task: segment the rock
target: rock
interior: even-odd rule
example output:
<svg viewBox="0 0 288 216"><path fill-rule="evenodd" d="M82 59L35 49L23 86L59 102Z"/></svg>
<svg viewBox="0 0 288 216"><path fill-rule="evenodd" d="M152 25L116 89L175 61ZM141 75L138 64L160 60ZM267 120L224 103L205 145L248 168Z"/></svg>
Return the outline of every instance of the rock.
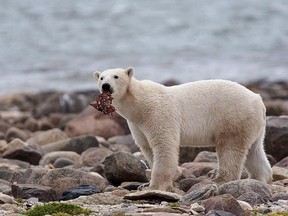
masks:
<svg viewBox="0 0 288 216"><path fill-rule="evenodd" d="M5 139L4 141L4 135L1 139L1 130L0 133L0 151L1 153L1 149L4 148L4 149L7 148L7 143Z"/></svg>
<svg viewBox="0 0 288 216"><path fill-rule="evenodd" d="M25 120L24 127L28 130L32 132L34 132L38 130L38 122L35 118L31 117L30 117Z"/></svg>
<svg viewBox="0 0 288 216"><path fill-rule="evenodd" d="M279 166L274 166L272 167L273 175L273 181L276 181L286 179L288 178L288 170L287 168L277 167Z"/></svg>
<svg viewBox="0 0 288 216"><path fill-rule="evenodd" d="M134 193L125 194L124 199L135 200L157 199L157 200L161 199L162 200L174 202L177 202L181 197L179 194L175 193L168 192L157 190L149 190L145 191L138 191Z"/></svg>
<svg viewBox="0 0 288 216"><path fill-rule="evenodd" d="M144 184L140 182L131 182L133 183L129 182L124 182L119 186L123 188L123 189L130 190L128 191L136 190L142 185Z"/></svg>
<svg viewBox="0 0 288 216"><path fill-rule="evenodd" d="M15 127L10 127L7 131L5 135L5 139L7 142L11 142L13 139L18 138L24 141L28 139L29 138L29 134L25 131Z"/></svg>
<svg viewBox="0 0 288 216"><path fill-rule="evenodd" d="M112 144L114 145L110 145L109 148L111 150L114 152L127 152L132 153L129 147L123 144Z"/></svg>
<svg viewBox="0 0 288 216"><path fill-rule="evenodd" d="M43 146L47 144L56 142L62 140L67 139L68 137L65 132L64 132L57 128L55 128L43 132L39 132L35 133L32 137L27 140L27 143L41 145L39 146Z"/></svg>
<svg viewBox="0 0 288 216"><path fill-rule="evenodd" d="M198 153L194 160L192 161L195 162L210 162L217 163L217 153L215 152L205 151L201 151L203 152Z"/></svg>
<svg viewBox="0 0 288 216"><path fill-rule="evenodd" d="M194 189L189 192L188 192L181 198L179 202L182 204L186 205L189 204L202 200L209 198L218 194L218 188L216 184L214 184L200 185L198 182L199 186L193 186Z"/></svg>
<svg viewBox="0 0 288 216"><path fill-rule="evenodd" d="M249 211L253 210L252 206L248 203L244 201L240 200L237 200L237 201L240 205L243 210L245 211L249 210Z"/></svg>
<svg viewBox="0 0 288 216"><path fill-rule="evenodd" d="M217 169L218 166L217 163L209 162L188 162L190 163L185 163L180 166L184 168L185 168L189 171L190 175L193 175L197 177L202 176L208 175L207 174L208 172L214 169Z"/></svg>
<svg viewBox="0 0 288 216"><path fill-rule="evenodd" d="M43 156L44 157L40 160L39 165L44 166L48 164L53 164L57 159L61 158L65 158L71 160L75 162L79 160L80 159L80 155L74 152L68 151L54 151L56 152L51 152Z"/></svg>
<svg viewBox="0 0 288 216"><path fill-rule="evenodd" d="M201 180L195 178L197 177L190 177L188 178L183 179L179 182L179 186L180 190L184 190L182 191L186 192L195 184L200 182Z"/></svg>
<svg viewBox="0 0 288 216"><path fill-rule="evenodd" d="M213 147L190 147L184 146L186 147L180 147L179 158L179 163L181 164L190 162L194 161L194 160L198 154L199 153L203 151L211 151L211 152L215 151L215 148Z"/></svg>
<svg viewBox="0 0 288 216"><path fill-rule="evenodd" d="M103 177L96 173L88 173L78 170L67 168L62 168L58 169L55 169L51 170L39 180L39 185L49 186L56 191L57 195L58 196L62 195L62 193L68 189L79 186L80 185L92 185L98 187L100 191L103 191L108 184L107 180L103 178Z"/></svg>
<svg viewBox="0 0 288 216"><path fill-rule="evenodd" d="M220 210L211 210L206 214L204 215L207 216L236 216L236 215L229 212L224 211Z"/></svg>
<svg viewBox="0 0 288 216"><path fill-rule="evenodd" d="M114 185L118 186L119 185L123 182L128 181L133 181L146 182L148 181L145 173L145 169L146 169L143 163L139 160L135 158L132 154L124 152L116 152L109 156L107 156L103 162L105 174L107 179Z"/></svg>
<svg viewBox="0 0 288 216"><path fill-rule="evenodd" d="M230 194L237 199L240 196L248 192L254 192L260 195L264 201L268 201L271 197L271 194L268 187L264 184L256 180L252 179L246 179L242 180L238 180L229 182L224 184L219 187L219 194Z"/></svg>
<svg viewBox="0 0 288 216"><path fill-rule="evenodd" d="M271 201L276 202L274 201L283 200L288 200L288 193L284 192L280 192L275 194L271 197Z"/></svg>
<svg viewBox="0 0 288 216"><path fill-rule="evenodd" d="M274 99L272 100L265 100L264 103L266 107L266 110L267 116L274 116L287 115L288 111L288 107L287 98L286 100L278 99Z"/></svg>
<svg viewBox="0 0 288 216"><path fill-rule="evenodd" d="M19 179L18 183L23 184L38 184L39 182L42 178L44 176L49 172L49 169L44 168L40 168L36 167L37 168L30 168L26 170L23 174L23 176Z"/></svg>
<svg viewBox="0 0 288 216"><path fill-rule="evenodd" d="M42 156L41 152L37 150L37 146L31 146L27 143L26 143L21 140L17 138L16 138L8 144L7 149L3 154L3 158L14 159L15 159L27 162L33 165L37 165L39 164L39 160L43 157Z"/></svg>
<svg viewBox="0 0 288 216"><path fill-rule="evenodd" d="M72 166L74 165L74 161L67 158L57 158L53 164L54 167L57 168L63 168L68 166Z"/></svg>
<svg viewBox="0 0 288 216"><path fill-rule="evenodd" d="M267 117L267 124L266 129L265 144L266 152L267 154L271 154L277 161L279 161L288 155L288 150L287 146L288 140L288 117L286 116L274 117L276 116L271 116Z"/></svg>
<svg viewBox="0 0 288 216"><path fill-rule="evenodd" d="M56 193L51 187L43 186L35 184L13 184L12 187L12 193L13 197L18 198L24 199L28 199L32 197L34 197L38 198L40 202L45 202L54 201L58 200L58 196L57 198Z"/></svg>
<svg viewBox="0 0 288 216"><path fill-rule="evenodd" d="M135 153L135 152L139 151L139 147L136 144L131 134L126 135L110 137L108 140L108 142L112 144L122 144L128 147L129 148L131 153Z"/></svg>
<svg viewBox="0 0 288 216"><path fill-rule="evenodd" d="M259 194L252 191L248 191L250 192L247 192L241 195L237 198L238 200L247 202L248 203L253 206L257 204L260 204L265 202L268 200L264 200Z"/></svg>
<svg viewBox="0 0 288 216"><path fill-rule="evenodd" d="M77 137L66 139L56 142L48 144L42 147L45 152L62 151L72 151L77 153L80 154L86 150L92 147L98 147L99 145L98 141L95 136L80 136L78 137Z"/></svg>
<svg viewBox="0 0 288 216"><path fill-rule="evenodd" d="M81 185L74 188L68 189L67 191L63 192L62 197L61 195L60 200L69 200L77 198L81 196L85 196L97 193L100 193L100 190L96 187L92 185Z"/></svg>
<svg viewBox="0 0 288 216"><path fill-rule="evenodd" d="M95 167L99 165L105 158L113 153L112 151L106 148L98 147L93 147L95 148L90 148L82 153L78 162L78 163L75 164L75 167L83 167L81 166Z"/></svg>
<svg viewBox="0 0 288 216"><path fill-rule="evenodd" d="M10 182L17 182L22 176L23 175L19 172L14 170L6 169L0 169L0 179Z"/></svg>
<svg viewBox="0 0 288 216"><path fill-rule="evenodd" d="M205 207L205 213L207 213L211 210L220 210L225 211L231 213L235 215L239 215L245 212L237 201L232 195L228 194L224 194L222 195L216 196L202 201L201 204L201 205Z"/></svg>
<svg viewBox="0 0 288 216"><path fill-rule="evenodd" d="M15 201L14 198L2 193L0 193L0 204L8 203L12 204L16 202Z"/></svg>
<svg viewBox="0 0 288 216"><path fill-rule="evenodd" d="M288 169L288 156L282 159L282 160L275 164L275 166L276 166Z"/></svg>
<svg viewBox="0 0 288 216"><path fill-rule="evenodd" d="M265 207L261 207L258 209L258 213L261 214L267 214L273 211L269 208Z"/></svg>
<svg viewBox="0 0 288 216"><path fill-rule="evenodd" d="M0 164L7 164L16 165L21 168L26 169L30 167L30 164L26 162L18 160L10 159L0 158Z"/></svg>
<svg viewBox="0 0 288 216"><path fill-rule="evenodd" d="M190 205L190 210L192 210L198 212L204 212L205 210L205 208L204 207L197 203L194 203Z"/></svg>

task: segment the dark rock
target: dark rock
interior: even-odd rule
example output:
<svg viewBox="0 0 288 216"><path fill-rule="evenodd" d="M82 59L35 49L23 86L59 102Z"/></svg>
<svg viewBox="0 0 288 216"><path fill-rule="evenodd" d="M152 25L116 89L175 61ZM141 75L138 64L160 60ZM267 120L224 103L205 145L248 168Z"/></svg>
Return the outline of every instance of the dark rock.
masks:
<svg viewBox="0 0 288 216"><path fill-rule="evenodd" d="M33 165L38 165L41 158L42 158L42 154L38 151L33 149L28 146L24 146L26 147L16 149L9 151L4 152L3 157L4 158L15 159L24 161L29 163Z"/></svg>
<svg viewBox="0 0 288 216"><path fill-rule="evenodd" d="M213 147L190 147L184 146L186 147L180 147L179 158L179 162L180 164L185 163L191 162L194 161L194 160L198 154L199 153L203 151L211 151L211 152L215 151L215 148Z"/></svg>
<svg viewBox="0 0 288 216"><path fill-rule="evenodd" d="M282 159L282 160L275 164L275 166L286 168L288 169L288 156Z"/></svg>
<svg viewBox="0 0 288 216"><path fill-rule="evenodd" d="M127 184L123 186L121 185L123 189L130 190L128 191L136 190L142 185L144 184L140 182L133 182L128 184Z"/></svg>
<svg viewBox="0 0 288 216"><path fill-rule="evenodd" d="M96 187L92 185L80 185L80 186L73 188L66 190L68 191L63 192L62 197L61 195L60 200L69 200L77 198L80 196L85 196L97 193L100 193L100 190Z"/></svg>
<svg viewBox="0 0 288 216"><path fill-rule="evenodd" d="M224 195L215 196L201 202L201 205L205 207L205 213L207 213L211 210L220 210L225 211L231 213L235 215L239 215L245 212L237 201L232 195L228 194L222 194Z"/></svg>
<svg viewBox="0 0 288 216"><path fill-rule="evenodd" d="M106 157L104 161L103 160L105 174L107 178L112 184L117 186L126 181L132 181L147 182L148 180L145 173L146 168L145 167L140 161L131 154L130 153L122 152L116 152L111 155Z"/></svg>
<svg viewBox="0 0 288 216"><path fill-rule="evenodd" d="M200 182L201 180L195 178L195 177L193 178L189 177L191 178L186 178L181 180L179 183L179 188L185 192L186 192L194 185Z"/></svg>
<svg viewBox="0 0 288 216"><path fill-rule="evenodd" d="M271 201L272 201L275 202L273 201L284 200L288 200L288 193L283 192L279 192L275 194L271 197Z"/></svg>
<svg viewBox="0 0 288 216"><path fill-rule="evenodd" d="M203 152L198 153L196 157L193 162L212 162L217 163L217 153L215 152L205 151L201 151Z"/></svg>
<svg viewBox="0 0 288 216"><path fill-rule="evenodd" d="M259 194L252 191L248 191L250 192L247 192L241 195L237 198L237 200L241 200L246 202L253 206L257 204L265 203L268 200L264 200Z"/></svg>
<svg viewBox="0 0 288 216"><path fill-rule="evenodd" d="M134 193L125 194L124 199L135 200L147 200L145 199L152 200L157 200L174 201L174 202L179 200L182 197L178 194L169 192L157 190L148 190L146 191L138 191Z"/></svg>
<svg viewBox="0 0 288 216"><path fill-rule="evenodd" d="M13 139L18 138L24 141L25 141L29 138L29 134L25 131L15 127L12 127L8 129L5 135L5 140L8 142L12 141Z"/></svg>
<svg viewBox="0 0 288 216"><path fill-rule="evenodd" d="M67 166L74 165L74 161L67 158L57 158L53 164L54 167L57 168L62 168Z"/></svg>
<svg viewBox="0 0 288 216"><path fill-rule="evenodd" d="M18 198L24 199L28 199L32 197L34 197L38 198L40 202L44 202L55 201L57 200L56 192L50 187L43 186L34 184L13 184L12 187L12 193L13 197Z"/></svg>
<svg viewBox="0 0 288 216"><path fill-rule="evenodd" d="M288 117L286 116L274 117L276 116L269 116L271 117L267 117L267 123L266 130L265 143L266 153L271 155L278 161L282 160L282 159L288 155L288 150L287 146L288 140Z"/></svg>
<svg viewBox="0 0 288 216"><path fill-rule="evenodd" d="M236 215L229 212L224 211L220 210L211 210L205 215L208 216L236 216Z"/></svg>
<svg viewBox="0 0 288 216"><path fill-rule="evenodd" d="M246 179L242 180L238 180L229 182L224 184L219 187L219 194L230 194L237 199L240 196L248 192L254 192L260 195L264 201L268 201L271 197L271 194L268 187L264 184L259 181L252 179Z"/></svg>
<svg viewBox="0 0 288 216"><path fill-rule="evenodd" d="M77 153L80 154L86 150L92 147L98 147L99 145L99 143L95 136L81 136L77 137L71 138L48 144L42 147L44 151L48 152L59 151L72 151Z"/></svg>

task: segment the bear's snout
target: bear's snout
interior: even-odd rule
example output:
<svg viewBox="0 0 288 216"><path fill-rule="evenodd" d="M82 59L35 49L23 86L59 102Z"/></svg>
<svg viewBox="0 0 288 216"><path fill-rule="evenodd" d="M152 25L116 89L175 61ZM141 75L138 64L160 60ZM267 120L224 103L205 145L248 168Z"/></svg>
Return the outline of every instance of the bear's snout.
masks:
<svg viewBox="0 0 288 216"><path fill-rule="evenodd" d="M102 90L107 92L107 91L111 92L111 85L108 83L104 83L102 86Z"/></svg>

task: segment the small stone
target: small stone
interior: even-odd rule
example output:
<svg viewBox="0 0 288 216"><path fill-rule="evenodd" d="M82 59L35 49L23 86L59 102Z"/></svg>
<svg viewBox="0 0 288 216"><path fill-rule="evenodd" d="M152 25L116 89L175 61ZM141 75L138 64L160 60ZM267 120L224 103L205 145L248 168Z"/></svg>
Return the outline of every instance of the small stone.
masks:
<svg viewBox="0 0 288 216"><path fill-rule="evenodd" d="M77 198L81 196L85 196L97 193L101 193L100 192L99 188L96 187L92 185L81 185L74 188L71 188L65 191L60 198L60 200L66 201L64 200L69 200Z"/></svg>
<svg viewBox="0 0 288 216"><path fill-rule="evenodd" d="M181 197L179 194L175 193L168 192L157 190L148 190L146 191L138 191L134 193L130 193L124 196L124 199L135 200L158 199L160 199L166 201L172 201L177 202Z"/></svg>
<svg viewBox="0 0 288 216"><path fill-rule="evenodd" d="M129 135L116 136L110 137L108 140L109 143L114 144L122 144L128 147L129 148L131 153L135 153L135 152L139 151L139 147L136 144L131 134L127 134Z"/></svg>
<svg viewBox="0 0 288 216"><path fill-rule="evenodd" d="M217 153L215 152L205 151L201 151L203 152L199 152L195 159L194 158L193 162L212 162L217 163Z"/></svg>
<svg viewBox="0 0 288 216"><path fill-rule="evenodd" d="M261 207L258 209L258 213L262 214L266 214L271 212L273 211L269 208L265 207Z"/></svg>
<svg viewBox="0 0 288 216"><path fill-rule="evenodd" d="M79 160L80 159L80 155L74 152L68 151L54 151L56 152L51 152L43 156L44 157L40 160L39 165L44 166L49 164L53 164L57 159L62 158L63 158L74 161L74 162Z"/></svg>
<svg viewBox="0 0 288 216"><path fill-rule="evenodd" d="M204 212L205 210L205 208L201 205L197 203L194 203L190 205L190 210L192 210L198 212Z"/></svg>
<svg viewBox="0 0 288 216"><path fill-rule="evenodd" d="M237 201L240 205L242 208L243 209L246 211L247 210L253 210L252 206L247 202L241 200L237 200Z"/></svg>
<svg viewBox="0 0 288 216"><path fill-rule="evenodd" d="M272 167L273 175L273 180L276 181L286 179L288 178L288 169L286 168L275 166Z"/></svg>
<svg viewBox="0 0 288 216"><path fill-rule="evenodd" d="M28 139L29 135L26 131L20 129L15 127L12 127L8 129L5 135L5 140L8 142L12 141L13 139L18 138L22 140L22 141L26 141Z"/></svg>
<svg viewBox="0 0 288 216"><path fill-rule="evenodd" d="M181 180L179 183L179 188L185 192L186 192L194 185L200 182L201 180L191 177L190 178L186 178Z"/></svg>
<svg viewBox="0 0 288 216"><path fill-rule="evenodd" d="M68 166L74 165L74 161L70 159L66 158L57 158L53 164L54 167L57 168L62 168Z"/></svg>

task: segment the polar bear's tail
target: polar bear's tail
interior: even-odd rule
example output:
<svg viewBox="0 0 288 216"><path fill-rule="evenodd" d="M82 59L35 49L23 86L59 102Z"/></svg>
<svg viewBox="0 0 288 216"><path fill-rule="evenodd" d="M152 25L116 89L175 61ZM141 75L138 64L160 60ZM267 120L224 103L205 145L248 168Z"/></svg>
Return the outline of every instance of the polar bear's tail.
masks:
<svg viewBox="0 0 288 216"><path fill-rule="evenodd" d="M265 135L265 131L266 125L264 124L261 131L259 136L255 142L252 145L248 152L245 164L245 167L249 173L251 178L256 179L264 183L268 183L268 184L272 183L272 170L264 150L263 143Z"/></svg>

